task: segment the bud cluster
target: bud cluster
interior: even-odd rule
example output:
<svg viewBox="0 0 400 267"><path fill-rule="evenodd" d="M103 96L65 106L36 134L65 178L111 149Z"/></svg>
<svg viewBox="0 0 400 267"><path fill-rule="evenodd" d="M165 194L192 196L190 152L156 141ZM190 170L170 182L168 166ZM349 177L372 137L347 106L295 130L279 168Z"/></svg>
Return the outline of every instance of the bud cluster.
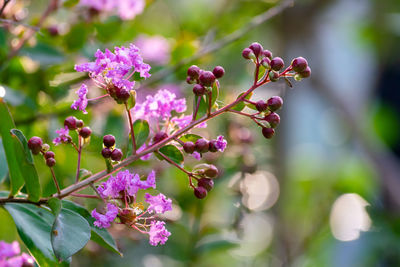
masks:
<svg viewBox="0 0 400 267"><path fill-rule="evenodd" d="M193 65L192 66L188 68L187 75L188 75L186 80L188 84L195 84L193 88L193 93L197 96L201 96L205 94L211 90L210 88L212 87L217 80L218 79L224 76L225 72L224 68L220 66L216 66L213 70L213 72L200 69L197 65Z"/></svg>
<svg viewBox="0 0 400 267"><path fill-rule="evenodd" d="M121 160L123 155L122 151L118 148L115 148L115 137L112 135L105 135L103 138L103 143L104 147L101 152L102 156L106 159L111 158L111 160L115 161L119 161Z"/></svg>
<svg viewBox="0 0 400 267"><path fill-rule="evenodd" d="M47 166L49 167L53 167L56 163L55 157L55 153L54 152L49 150L50 146L47 144L43 144L43 142L41 138L36 136L32 136L28 141L28 148L33 152L31 153L37 156L40 152L43 156Z"/></svg>
<svg viewBox="0 0 400 267"><path fill-rule="evenodd" d="M201 164L196 166L195 166L193 174L195 178L197 181L197 186L193 188L195 197L199 199L202 199L206 197L208 192L214 187L214 181L213 179L217 178L219 174L217 167L211 164Z"/></svg>

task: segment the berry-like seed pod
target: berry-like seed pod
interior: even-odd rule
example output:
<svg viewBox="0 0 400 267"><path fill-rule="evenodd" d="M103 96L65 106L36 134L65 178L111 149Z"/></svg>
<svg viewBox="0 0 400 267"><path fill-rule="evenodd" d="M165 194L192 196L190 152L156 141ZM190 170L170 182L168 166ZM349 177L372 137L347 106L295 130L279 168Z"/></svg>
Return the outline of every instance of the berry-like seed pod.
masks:
<svg viewBox="0 0 400 267"><path fill-rule="evenodd" d="M266 102L262 100L258 100L260 101L257 101L255 106L258 111L261 112L262 112L268 109L268 106Z"/></svg>
<svg viewBox="0 0 400 267"><path fill-rule="evenodd" d="M300 74L302 78L306 78L310 76L311 74L311 68L307 66L305 70L299 73Z"/></svg>
<svg viewBox="0 0 400 267"><path fill-rule="evenodd" d="M214 187L214 181L211 179L205 178L201 178L198 182L198 186L201 187L205 188L208 192L209 191Z"/></svg>
<svg viewBox="0 0 400 267"><path fill-rule="evenodd" d="M205 198L207 195L207 190L203 187L199 186L194 189L194 195L197 197L195 198L201 199Z"/></svg>
<svg viewBox="0 0 400 267"><path fill-rule="evenodd" d="M272 96L274 97L269 98L267 102L268 108L271 111L275 111L281 108L283 104L283 101L281 97L277 96Z"/></svg>
<svg viewBox="0 0 400 267"><path fill-rule="evenodd" d="M77 129L77 120L74 116L70 116L66 118L64 122L64 126L67 126L69 130L73 130Z"/></svg>
<svg viewBox="0 0 400 267"><path fill-rule="evenodd" d="M280 71L283 67L284 66L284 62L281 57L276 57L272 59L270 65L271 65L271 69L276 71Z"/></svg>
<svg viewBox="0 0 400 267"><path fill-rule="evenodd" d="M41 151L43 143L41 138L36 136L30 138L28 142L28 146L30 150L31 150L34 155L36 155Z"/></svg>
<svg viewBox="0 0 400 267"><path fill-rule="evenodd" d="M203 139L198 139L195 143L195 151L199 152L200 153L204 153L208 151L209 147L209 142L207 140Z"/></svg>
<svg viewBox="0 0 400 267"><path fill-rule="evenodd" d="M225 71L223 67L221 66L217 66L213 69L213 73L217 79L223 77L225 73Z"/></svg>
<svg viewBox="0 0 400 267"><path fill-rule="evenodd" d="M103 143L106 147L110 148L111 147L115 144L115 137L112 135L105 135L103 138Z"/></svg>
<svg viewBox="0 0 400 267"><path fill-rule="evenodd" d="M263 66L268 69L271 67L271 60L267 57L266 57L262 59L261 64Z"/></svg>
<svg viewBox="0 0 400 267"><path fill-rule="evenodd" d="M218 150L216 145L217 141L218 140L211 140L209 143L209 151L212 152L217 152Z"/></svg>
<svg viewBox="0 0 400 267"><path fill-rule="evenodd" d="M194 80L189 76L187 76L186 81L188 84L192 84L196 81Z"/></svg>
<svg viewBox="0 0 400 267"><path fill-rule="evenodd" d="M212 86L212 85L215 81L216 77L214 75L211 71L202 71L200 74L199 79L200 83L205 86L208 87Z"/></svg>
<svg viewBox="0 0 400 267"><path fill-rule="evenodd" d="M112 150L111 149L106 147L107 148L103 148L101 152L102 156L105 158L110 158L112 153Z"/></svg>
<svg viewBox="0 0 400 267"><path fill-rule="evenodd" d="M271 112L271 113L264 117L264 120L268 122L272 128L275 128L280 122L280 117L277 113Z"/></svg>
<svg viewBox="0 0 400 267"><path fill-rule="evenodd" d="M53 158L47 158L46 160L46 164L48 167L52 167L56 164L56 160Z"/></svg>
<svg viewBox="0 0 400 267"><path fill-rule="evenodd" d="M279 73L275 71L270 71L269 73L269 77L272 82L274 82L278 81L279 77Z"/></svg>
<svg viewBox="0 0 400 267"><path fill-rule="evenodd" d="M248 47L254 52L254 53L257 58L261 53L263 50L263 49L262 45L256 42L255 42L253 43Z"/></svg>
<svg viewBox="0 0 400 267"><path fill-rule="evenodd" d="M193 93L197 96L201 96L205 94L206 90L204 86L200 84L195 84L193 88Z"/></svg>
<svg viewBox="0 0 400 267"><path fill-rule="evenodd" d="M194 80L195 79L197 79L199 77L200 69L198 66L194 65L192 65L192 66L188 68L187 74L190 78Z"/></svg>
<svg viewBox="0 0 400 267"><path fill-rule="evenodd" d="M268 50L263 50L262 55L263 53L263 56L267 58L272 59L272 53Z"/></svg>
<svg viewBox="0 0 400 267"><path fill-rule="evenodd" d="M45 159L52 158L56 157L55 156L55 153L52 151L47 151L44 155Z"/></svg>
<svg viewBox="0 0 400 267"><path fill-rule="evenodd" d="M209 168L205 169L204 173L205 175L206 176L210 178L216 178L218 176L219 172L216 166L212 165L210 165Z"/></svg>
<svg viewBox="0 0 400 267"><path fill-rule="evenodd" d="M154 137L153 138L154 143L157 143L167 138L168 138L168 134L165 132L161 132L163 131L156 133Z"/></svg>
<svg viewBox="0 0 400 267"><path fill-rule="evenodd" d="M306 59L302 57L298 57L298 58L293 59L291 63L292 69L296 72L301 72L305 70L307 68L308 64L307 60Z"/></svg>
<svg viewBox="0 0 400 267"><path fill-rule="evenodd" d="M126 102L130 97L130 95L129 91L123 88L118 88L116 91L116 96L118 101Z"/></svg>
<svg viewBox="0 0 400 267"><path fill-rule="evenodd" d="M123 155L122 151L120 149L116 148L112 151L111 155L111 159L114 161L120 161Z"/></svg>
<svg viewBox="0 0 400 267"><path fill-rule="evenodd" d="M185 142L183 146L184 151L189 154L192 154L194 152L195 148L195 144L193 142L189 141L187 142Z"/></svg>
<svg viewBox="0 0 400 267"><path fill-rule="evenodd" d="M83 137L84 138L88 138L91 134L92 132L90 128L88 127L84 127L79 131L79 135Z"/></svg>
<svg viewBox="0 0 400 267"><path fill-rule="evenodd" d="M245 48L242 52L242 54L243 58L247 59L251 59L251 58L255 57L255 55L251 49L249 48Z"/></svg>
<svg viewBox="0 0 400 267"><path fill-rule="evenodd" d="M268 139L272 138L275 132L276 131L272 128L263 128L262 131L263 136Z"/></svg>
<svg viewBox="0 0 400 267"><path fill-rule="evenodd" d="M77 128L82 128L84 124L85 123L81 120L77 120L76 123Z"/></svg>

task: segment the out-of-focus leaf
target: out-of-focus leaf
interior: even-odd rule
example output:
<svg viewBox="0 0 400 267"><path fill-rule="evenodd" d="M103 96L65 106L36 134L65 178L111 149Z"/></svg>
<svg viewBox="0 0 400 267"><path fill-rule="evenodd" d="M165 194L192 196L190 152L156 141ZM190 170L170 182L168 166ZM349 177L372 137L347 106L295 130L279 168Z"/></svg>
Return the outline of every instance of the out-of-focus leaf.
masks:
<svg viewBox="0 0 400 267"><path fill-rule="evenodd" d="M216 236L212 235L214 236L207 236L201 240L199 242L195 250L198 254L199 253L215 252L219 250L225 251L236 247L240 244L238 240L230 240L222 238L217 235Z"/></svg>
<svg viewBox="0 0 400 267"><path fill-rule="evenodd" d="M2 182L6 176L8 172L8 168L7 164L6 157L2 142L2 140L0 137L0 183L2 183Z"/></svg>
<svg viewBox="0 0 400 267"><path fill-rule="evenodd" d="M69 33L64 37L65 42L68 49L73 51L81 49L85 44L87 40L87 37L91 29L90 29L89 25L83 23L80 23L76 24L71 28Z"/></svg>
<svg viewBox="0 0 400 267"><path fill-rule="evenodd" d="M10 130L16 127L13 121L12 117L4 100L0 98L0 116L1 120L0 127L0 131L7 160L10 177L10 181L11 185L10 195L14 195L17 194L24 184L24 179L22 175L20 167L15 148L15 145L19 145L17 140L10 135Z"/></svg>
<svg viewBox="0 0 400 267"><path fill-rule="evenodd" d="M79 0L66 0L65 2L64 0L63 6L69 8L74 6L78 4L79 2Z"/></svg>
<svg viewBox="0 0 400 267"><path fill-rule="evenodd" d="M69 209L61 208L61 210L57 216L52 228L51 233L51 243L55 254L58 259L64 261L76 253L84 247L90 239L91 234L91 230L89 224L82 216L75 212Z"/></svg>
<svg viewBox="0 0 400 267"><path fill-rule="evenodd" d="M150 132L148 122L144 120L137 120L133 123L133 127L135 136L136 144L137 148L139 148L144 144L148 137Z"/></svg>
<svg viewBox="0 0 400 267"><path fill-rule="evenodd" d="M212 90L211 107L213 107L215 103L218 98L219 94L219 83L217 80L213 85Z"/></svg>
<svg viewBox="0 0 400 267"><path fill-rule="evenodd" d="M115 252L121 255L122 256L121 252L119 251L115 242L115 241L110 234L107 229L95 227L94 222L95 220L85 208L73 202L65 200L62 201L63 208L65 208L73 211L79 214L85 218L89 224L91 228L92 233L91 235L91 239L100 245L108 249L113 252Z"/></svg>
<svg viewBox="0 0 400 267"><path fill-rule="evenodd" d="M36 46L32 47L27 47L22 49L21 52L22 55L25 55L32 59L32 60L37 61L42 65L50 65L60 63L64 61L64 57L62 53L57 50L54 46L52 46L42 43L38 43Z"/></svg>
<svg viewBox="0 0 400 267"><path fill-rule="evenodd" d="M11 215L16 225L19 236L38 263L42 267L65 266L69 265L66 263L59 263L56 258L53 251L50 238L51 226L54 220L54 216L48 211L46 209L40 208L31 204L26 204L8 203L3 206Z"/></svg>
<svg viewBox="0 0 400 267"><path fill-rule="evenodd" d="M180 165L181 164L183 163L184 159L184 157L182 153L176 146L172 145L167 145L159 149L159 153L160 152L171 159L171 160ZM159 158L162 159L164 159L163 158L158 155Z"/></svg>
<svg viewBox="0 0 400 267"><path fill-rule="evenodd" d="M181 141L186 142L190 141L194 143L199 139L203 138L202 137L198 135L194 134L186 134L179 138Z"/></svg>
<svg viewBox="0 0 400 267"><path fill-rule="evenodd" d="M25 181L27 192L28 190L28 199L34 201L38 201L41 196L41 189L37 172L34 163L32 154L28 146L27 141L25 137L21 131L17 129L11 129L12 136L16 138L18 141L15 145L15 149L18 162L19 161L21 173Z"/></svg>
<svg viewBox="0 0 400 267"><path fill-rule="evenodd" d="M208 105L206 101L206 97L205 96L201 96L200 104L199 107L196 118L194 119L197 119L203 117L207 112ZM194 108L196 107L198 99L198 97L195 97L194 100Z"/></svg>

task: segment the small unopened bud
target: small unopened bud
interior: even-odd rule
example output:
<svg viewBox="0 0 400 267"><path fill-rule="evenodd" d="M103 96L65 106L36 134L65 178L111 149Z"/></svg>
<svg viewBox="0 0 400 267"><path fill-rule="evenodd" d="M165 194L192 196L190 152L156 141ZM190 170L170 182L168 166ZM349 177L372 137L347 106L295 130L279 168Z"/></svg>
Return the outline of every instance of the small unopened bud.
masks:
<svg viewBox="0 0 400 267"><path fill-rule="evenodd" d="M118 101L123 102L123 103L127 101L130 97L130 95L129 91L123 88L118 88L116 91L117 102Z"/></svg>
<svg viewBox="0 0 400 267"><path fill-rule="evenodd" d="M194 152L195 148L195 144L193 142L189 141L187 142L185 142L183 146L184 151L189 154L192 154Z"/></svg>
<svg viewBox="0 0 400 267"><path fill-rule="evenodd" d="M296 72L301 72L305 70L307 68L308 64L307 60L306 59L302 57L298 57L298 58L293 59L291 63L292 69Z"/></svg>
<svg viewBox="0 0 400 267"><path fill-rule="evenodd" d="M28 146L30 150L31 150L34 155L36 155L41 151L43 143L41 138L36 136L30 138L28 142Z"/></svg>
<svg viewBox="0 0 400 267"><path fill-rule="evenodd" d="M69 130L73 130L77 129L77 120L74 116L70 116L66 118L64 122L64 126L67 126Z"/></svg>
<svg viewBox="0 0 400 267"><path fill-rule="evenodd" d="M300 74L302 78L306 78L310 76L311 74L311 68L307 66L305 70L299 73Z"/></svg>
<svg viewBox="0 0 400 267"><path fill-rule="evenodd" d="M187 75L193 80L197 79L198 77L199 79L200 68L198 66L194 65L192 65L192 66L188 68Z"/></svg>
<svg viewBox="0 0 400 267"><path fill-rule="evenodd" d="M161 132L163 131L156 133L154 137L153 138L154 143L157 143L167 138L168 138L168 134L165 132Z"/></svg>
<svg viewBox="0 0 400 267"><path fill-rule="evenodd" d="M208 192L209 191L214 187L214 181L211 179L205 178L201 178L198 182L198 186L201 187L205 188Z"/></svg>
<svg viewBox="0 0 400 267"><path fill-rule="evenodd" d="M272 59L272 53L268 50L263 50L262 55L263 53L263 56L267 58Z"/></svg>
<svg viewBox="0 0 400 267"><path fill-rule="evenodd" d="M256 58L254 52L249 48L245 48L242 52L242 54L243 58L248 59L254 59Z"/></svg>
<svg viewBox="0 0 400 267"><path fill-rule="evenodd" d="M79 131L79 135L83 137L84 138L88 138L91 134L92 132L90 128L88 127L84 127Z"/></svg>
<svg viewBox="0 0 400 267"><path fill-rule="evenodd" d="M261 65L267 69L269 69L271 67L270 63L271 65L271 60L267 57L266 57L262 59L261 64Z"/></svg>
<svg viewBox="0 0 400 267"><path fill-rule="evenodd" d="M216 77L214 75L211 71L202 71L200 74L199 79L200 83L205 86L208 87L212 86L212 85L215 81Z"/></svg>
<svg viewBox="0 0 400 267"><path fill-rule="evenodd" d="M193 93L197 96L201 96L205 94L206 90L204 86L200 84L195 84L193 88Z"/></svg>
<svg viewBox="0 0 400 267"><path fill-rule="evenodd" d="M112 150L111 149L106 147L107 148L103 148L101 152L102 156L105 158L110 158L112 153Z"/></svg>
<svg viewBox="0 0 400 267"><path fill-rule="evenodd" d="M46 164L48 167L52 167L56 164L56 160L53 158L47 158L46 160Z"/></svg>
<svg viewBox="0 0 400 267"><path fill-rule="evenodd" d="M46 143L42 145L42 151L45 152L49 150L50 148L50 146Z"/></svg>
<svg viewBox="0 0 400 267"><path fill-rule="evenodd" d="M197 197L195 198L201 199L205 198L207 195L207 190L203 187L199 186L194 189L194 195Z"/></svg>
<svg viewBox="0 0 400 267"><path fill-rule="evenodd" d="M82 128L84 124L85 123L81 120L77 120L76 123L77 128Z"/></svg>
<svg viewBox="0 0 400 267"><path fill-rule="evenodd" d="M283 101L281 97L277 96L272 96L274 97L269 98L267 102L268 108L271 111L275 111L281 108L283 104Z"/></svg>
<svg viewBox="0 0 400 267"><path fill-rule="evenodd" d="M271 113L264 117L264 120L268 122L272 128L275 128L280 122L280 117L277 113L271 112Z"/></svg>
<svg viewBox="0 0 400 267"><path fill-rule="evenodd" d="M210 165L209 168L208 168L204 170L204 175L210 178L216 178L218 176L219 172L216 166L212 165Z"/></svg>
<svg viewBox="0 0 400 267"><path fill-rule="evenodd" d="M105 135L103 138L103 142L104 146L108 147L109 148L113 146L114 146L115 142L115 137L112 135Z"/></svg>
<svg viewBox="0 0 400 267"><path fill-rule="evenodd" d="M225 73L225 71L223 67L221 66L217 66L213 69L213 73L217 79L223 77Z"/></svg>
<svg viewBox="0 0 400 267"><path fill-rule="evenodd" d="M123 155L122 151L120 149L116 148L112 151L111 155L111 159L114 161L120 161Z"/></svg>
<svg viewBox="0 0 400 267"><path fill-rule="evenodd" d="M279 77L279 73L275 71L270 71L269 73L269 77L272 82L274 82L278 81Z"/></svg>
<svg viewBox="0 0 400 267"><path fill-rule="evenodd" d="M209 142L207 140L203 139L198 139L195 143L195 151L199 152L200 153L204 153L208 151L209 147Z"/></svg>
<svg viewBox="0 0 400 267"><path fill-rule="evenodd" d="M280 71L283 67L284 66L284 62L281 57L276 57L272 59L270 65L271 65L271 69L276 71Z"/></svg>
<svg viewBox="0 0 400 267"><path fill-rule="evenodd" d="M263 136L268 139L272 138L275 132L276 131L272 128L263 128L262 131Z"/></svg>
<svg viewBox="0 0 400 267"><path fill-rule="evenodd" d="M217 152L218 150L217 146L216 143L217 145L217 140L211 140L209 143L209 151L212 152Z"/></svg>
<svg viewBox="0 0 400 267"><path fill-rule="evenodd" d="M52 158L56 157L55 156L55 153L52 151L47 151L44 155L45 159Z"/></svg>
<svg viewBox="0 0 400 267"><path fill-rule="evenodd" d="M254 53L257 58L261 53L263 50L263 49L262 45L256 42L255 42L253 43L248 47L254 52Z"/></svg>
<svg viewBox="0 0 400 267"><path fill-rule="evenodd" d="M260 101L257 101L255 106L258 111L261 112L262 112L268 109L268 106L266 102L262 100L258 100Z"/></svg>

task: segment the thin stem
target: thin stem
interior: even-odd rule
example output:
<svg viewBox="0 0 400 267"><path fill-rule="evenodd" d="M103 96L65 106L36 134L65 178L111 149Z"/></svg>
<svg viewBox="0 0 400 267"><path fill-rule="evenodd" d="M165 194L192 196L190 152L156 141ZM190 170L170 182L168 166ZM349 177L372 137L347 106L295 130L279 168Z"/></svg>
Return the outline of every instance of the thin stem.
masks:
<svg viewBox="0 0 400 267"><path fill-rule="evenodd" d="M78 135L79 148L78 151L78 158L77 167L76 178L75 183L78 183L79 179L80 169L81 162L82 146L82 137Z"/></svg>
<svg viewBox="0 0 400 267"><path fill-rule="evenodd" d="M208 103L207 116L210 116L211 112L212 98L212 92L210 91L211 92L207 92L208 96Z"/></svg>
<svg viewBox="0 0 400 267"><path fill-rule="evenodd" d="M192 122L196 120L197 115L199 108L202 96L195 96L197 97L197 101L195 109L193 113L193 115Z"/></svg>
<svg viewBox="0 0 400 267"><path fill-rule="evenodd" d="M185 143L181 140L177 138L174 139L174 140L183 146Z"/></svg>
<svg viewBox="0 0 400 267"><path fill-rule="evenodd" d="M73 146L78 153L79 153L79 149L73 141L71 141L72 146Z"/></svg>
<svg viewBox="0 0 400 267"><path fill-rule="evenodd" d="M52 178L56 187L58 195L62 194L61 193L61 191L57 180L53 169L52 167L49 167L52 175Z"/></svg>
<svg viewBox="0 0 400 267"><path fill-rule="evenodd" d="M132 154L135 155L136 153L136 144L134 131L133 126L132 118L131 113L126 102L125 103L125 107L128 115L129 123L130 130L132 139Z"/></svg>
<svg viewBox="0 0 400 267"><path fill-rule="evenodd" d="M190 176L192 176L192 173L186 170L179 165L171 159L159 151L158 150L159 155L164 158L167 162L176 167L185 173Z"/></svg>
<svg viewBox="0 0 400 267"><path fill-rule="evenodd" d="M228 110L228 112L230 112L238 114L251 118L255 117L254 116L250 114L245 113L235 110Z"/></svg>
<svg viewBox="0 0 400 267"><path fill-rule="evenodd" d="M109 96L109 94L104 94L106 95L102 95L94 98L87 99L88 101L92 101L96 100Z"/></svg>
<svg viewBox="0 0 400 267"><path fill-rule="evenodd" d="M96 195L79 194L77 193L71 193L70 196L84 198L99 199L100 197Z"/></svg>
<svg viewBox="0 0 400 267"><path fill-rule="evenodd" d="M250 103L251 104L256 105L256 102L252 101L248 99L244 99L244 102Z"/></svg>

